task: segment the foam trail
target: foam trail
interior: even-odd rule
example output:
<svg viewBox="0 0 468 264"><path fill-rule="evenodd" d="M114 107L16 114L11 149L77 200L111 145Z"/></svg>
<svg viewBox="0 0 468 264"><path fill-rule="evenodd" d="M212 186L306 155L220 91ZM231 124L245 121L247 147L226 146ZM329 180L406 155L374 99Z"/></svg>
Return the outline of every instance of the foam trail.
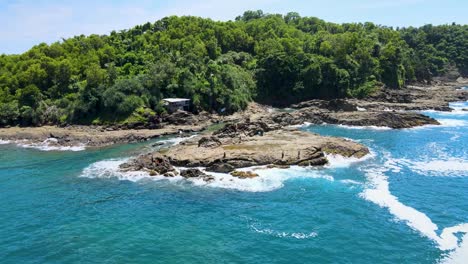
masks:
<svg viewBox="0 0 468 264"><path fill-rule="evenodd" d="M423 175L434 176L460 177L468 171L468 161L460 158L450 157L444 160L439 160L415 161L410 160L406 159L402 159L396 160L396 163L402 164L408 167L415 172Z"/></svg>
<svg viewBox="0 0 468 264"><path fill-rule="evenodd" d="M460 245L460 246L444 259L439 263L444 264L465 264L468 259L468 233L464 235L462 239L463 241Z"/></svg>
<svg viewBox="0 0 468 264"><path fill-rule="evenodd" d="M82 151L86 149L86 146L83 144L81 144L73 146L66 146L56 145L58 141L57 139L53 138L49 138L40 143L25 143L25 141L18 141L16 142L18 146L25 148L30 148L37 149L43 151Z"/></svg>
<svg viewBox="0 0 468 264"><path fill-rule="evenodd" d="M455 250L458 246L458 240L455 234L458 233L468 233L468 224L462 224L457 226L445 228L439 237L436 232L438 228L427 215L401 203L398 198L390 193L389 186L388 177L384 174L385 170L376 170L369 170L366 174L370 183L373 187L365 190L360 194L363 198L372 202L380 206L388 209L390 213L400 220L405 221L408 226L425 236L436 242L441 250Z"/></svg>
<svg viewBox="0 0 468 264"><path fill-rule="evenodd" d="M340 127L348 129L356 129L363 130L361 129L376 130L392 130L392 128L383 126L359 126L345 125L339 124L338 127Z"/></svg>

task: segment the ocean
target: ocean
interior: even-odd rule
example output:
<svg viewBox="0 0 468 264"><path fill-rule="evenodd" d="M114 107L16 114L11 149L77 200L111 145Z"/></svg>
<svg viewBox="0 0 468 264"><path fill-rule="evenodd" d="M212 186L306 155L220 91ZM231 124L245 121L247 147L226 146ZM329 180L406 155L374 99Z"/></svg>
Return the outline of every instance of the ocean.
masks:
<svg viewBox="0 0 468 264"><path fill-rule="evenodd" d="M235 179L227 175L217 174L215 182L191 181L176 178L169 180L140 173L118 173L117 166L127 159L152 150L152 142L120 145L98 149L51 149L38 146L28 148L0 140L0 263L7 263L468 263L468 122L467 101L450 104L456 111L449 113L428 111L424 113L439 120L442 125L398 130L370 127L363 128L329 125L302 126L303 130L326 135L345 137L363 143L371 149L371 155L359 160L328 156L333 164L322 168L301 168L261 170L259 178L244 180ZM177 143L180 139L163 138L166 145Z"/></svg>

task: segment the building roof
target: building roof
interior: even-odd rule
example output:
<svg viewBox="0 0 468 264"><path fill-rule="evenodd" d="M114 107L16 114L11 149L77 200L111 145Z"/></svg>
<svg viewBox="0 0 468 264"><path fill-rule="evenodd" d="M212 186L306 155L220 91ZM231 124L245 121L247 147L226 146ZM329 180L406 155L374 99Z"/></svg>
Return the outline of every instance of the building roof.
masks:
<svg viewBox="0 0 468 264"><path fill-rule="evenodd" d="M183 102L191 101L189 100L191 99L183 98L166 98L162 100L168 102L170 103Z"/></svg>

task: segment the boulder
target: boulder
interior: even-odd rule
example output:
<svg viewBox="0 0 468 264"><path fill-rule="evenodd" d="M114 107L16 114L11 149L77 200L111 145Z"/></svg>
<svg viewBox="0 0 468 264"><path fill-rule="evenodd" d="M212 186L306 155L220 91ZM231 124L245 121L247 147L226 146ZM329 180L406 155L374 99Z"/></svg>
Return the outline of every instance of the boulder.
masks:
<svg viewBox="0 0 468 264"><path fill-rule="evenodd" d="M252 122L249 120L245 120L245 121L234 123L227 124L221 129L212 134L220 138L228 137L232 138L240 136L249 136L249 137L257 135L262 135L267 132L281 128L276 126L270 126L266 123L262 121L258 121Z"/></svg>
<svg viewBox="0 0 468 264"><path fill-rule="evenodd" d="M180 176L184 177L185 178L193 178L209 176L200 170L193 168L190 169L182 170L180 172Z"/></svg>
<svg viewBox="0 0 468 264"><path fill-rule="evenodd" d="M207 170L207 171L223 173L228 173L234 170L235 168L234 166L228 163L219 162L215 162L205 169Z"/></svg>
<svg viewBox="0 0 468 264"><path fill-rule="evenodd" d="M160 175L164 175L170 173L175 173L176 169L172 166L167 158L158 153L154 153L152 154L145 154L138 157L126 163L120 165L120 169L123 171L137 171L144 170L149 171L151 176Z"/></svg>
<svg viewBox="0 0 468 264"><path fill-rule="evenodd" d="M259 175L251 171L234 171L230 173L233 176L242 179L246 179L258 177Z"/></svg>
<svg viewBox="0 0 468 264"><path fill-rule="evenodd" d="M201 137L203 138L199 139L198 144L199 147L210 148L217 147L221 145L222 144L220 140L216 137L214 136L210 136L212 137Z"/></svg>

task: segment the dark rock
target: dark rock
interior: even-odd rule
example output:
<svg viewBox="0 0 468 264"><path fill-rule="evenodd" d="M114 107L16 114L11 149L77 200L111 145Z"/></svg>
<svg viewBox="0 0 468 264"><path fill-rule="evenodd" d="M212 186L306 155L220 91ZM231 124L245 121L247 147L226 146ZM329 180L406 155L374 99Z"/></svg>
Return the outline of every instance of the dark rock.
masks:
<svg viewBox="0 0 468 264"><path fill-rule="evenodd" d="M207 170L207 171L223 173L228 173L234 170L235 168L234 166L228 163L219 162L215 162L205 169Z"/></svg>
<svg viewBox="0 0 468 264"><path fill-rule="evenodd" d="M178 125L193 124L193 114L190 113L185 111L184 111L179 110L167 116L165 120L167 122L170 124Z"/></svg>
<svg viewBox="0 0 468 264"><path fill-rule="evenodd" d="M353 103L346 99L335 99L331 100L312 100L300 103L292 106L292 108L298 109L314 107L314 108L325 109L325 110L338 112L339 111L357 111L357 106Z"/></svg>
<svg viewBox="0 0 468 264"><path fill-rule="evenodd" d="M232 137L230 138L241 136L249 136L262 135L267 132L281 128L278 126L269 126L266 122L260 121L250 122L250 120L246 120L246 121L234 123L227 124L221 129L212 133L216 136L220 138L227 137Z"/></svg>
<svg viewBox="0 0 468 264"><path fill-rule="evenodd" d="M213 136L210 136L212 137L202 137L198 142L198 147L210 148L217 147L223 144L221 142L217 137Z"/></svg>
<svg viewBox="0 0 468 264"><path fill-rule="evenodd" d="M147 154L141 155L135 159L121 165L120 164L120 169L124 171L135 171L146 170L155 175L163 175L171 172L175 172L175 168L172 166L167 158L157 153L152 154Z"/></svg>
<svg viewBox="0 0 468 264"><path fill-rule="evenodd" d="M191 169L182 170L180 173L181 176L185 178L191 178L204 177L209 176L198 169L195 169L193 168Z"/></svg>

